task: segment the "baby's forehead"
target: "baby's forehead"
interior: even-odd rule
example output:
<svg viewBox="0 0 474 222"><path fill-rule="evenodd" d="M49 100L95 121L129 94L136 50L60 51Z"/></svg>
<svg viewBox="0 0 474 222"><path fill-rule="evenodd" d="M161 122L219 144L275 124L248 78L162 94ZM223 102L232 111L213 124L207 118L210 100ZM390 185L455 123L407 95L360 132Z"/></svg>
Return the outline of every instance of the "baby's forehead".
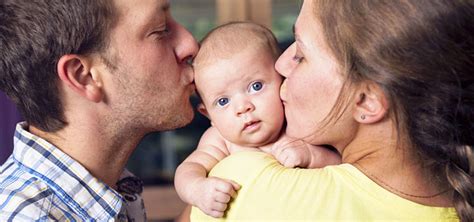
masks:
<svg viewBox="0 0 474 222"><path fill-rule="evenodd" d="M225 59L229 59L233 57L233 55L245 50L250 50L256 52L260 50L270 53L273 57L277 57L279 54L278 44L274 36L269 29L257 24L249 23L231 23L219 27L211 31L200 43L200 49L194 60L197 64L206 62L209 60L211 61L217 58Z"/></svg>

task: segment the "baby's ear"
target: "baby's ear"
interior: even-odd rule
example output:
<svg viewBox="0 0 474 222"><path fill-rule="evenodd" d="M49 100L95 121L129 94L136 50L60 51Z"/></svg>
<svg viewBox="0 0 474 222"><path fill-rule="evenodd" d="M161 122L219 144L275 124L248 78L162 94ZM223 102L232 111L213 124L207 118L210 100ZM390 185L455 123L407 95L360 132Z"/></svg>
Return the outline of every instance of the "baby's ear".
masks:
<svg viewBox="0 0 474 222"><path fill-rule="evenodd" d="M205 116L209 119L210 119L209 116L208 112L206 108L203 103L199 103L197 107L197 109L201 114Z"/></svg>

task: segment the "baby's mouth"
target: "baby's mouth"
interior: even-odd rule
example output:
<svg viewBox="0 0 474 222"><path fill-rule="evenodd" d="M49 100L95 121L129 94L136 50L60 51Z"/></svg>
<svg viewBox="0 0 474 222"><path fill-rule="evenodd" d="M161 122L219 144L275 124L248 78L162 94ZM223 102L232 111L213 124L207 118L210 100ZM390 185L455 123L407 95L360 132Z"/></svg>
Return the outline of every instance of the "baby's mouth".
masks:
<svg viewBox="0 0 474 222"><path fill-rule="evenodd" d="M260 126L261 121L257 120L253 120L253 121L246 122L244 125L243 130L248 130L252 131L256 129Z"/></svg>

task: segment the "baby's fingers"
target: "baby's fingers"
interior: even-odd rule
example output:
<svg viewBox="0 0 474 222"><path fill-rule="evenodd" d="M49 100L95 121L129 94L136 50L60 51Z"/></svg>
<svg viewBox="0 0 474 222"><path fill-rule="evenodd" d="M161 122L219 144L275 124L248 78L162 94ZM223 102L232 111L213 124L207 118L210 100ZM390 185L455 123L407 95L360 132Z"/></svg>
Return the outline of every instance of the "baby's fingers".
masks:
<svg viewBox="0 0 474 222"><path fill-rule="evenodd" d="M225 203L214 202L211 206L211 210L213 211L217 211L224 212L227 208L227 204Z"/></svg>
<svg viewBox="0 0 474 222"><path fill-rule="evenodd" d="M231 180L225 180L227 181L232 184L232 185L235 191L236 190L237 191L238 190L242 187L241 186L235 182Z"/></svg>
<svg viewBox="0 0 474 222"><path fill-rule="evenodd" d="M215 202L210 206L211 210L204 212L210 216L217 218L223 217L224 214L226 209L227 209L227 205L228 204Z"/></svg>
<svg viewBox="0 0 474 222"><path fill-rule="evenodd" d="M222 193L220 192L216 195L215 200L216 202L223 203L225 204L229 202L231 198L231 196L225 193Z"/></svg>
<svg viewBox="0 0 474 222"><path fill-rule="evenodd" d="M235 192L240 189L240 185L239 185L233 181L229 180L222 180L224 181L223 183L219 183L216 187L216 190L229 195L233 197L235 197L237 193Z"/></svg>
<svg viewBox="0 0 474 222"><path fill-rule="evenodd" d="M213 217L215 218L219 218L223 217L224 213L223 211L219 211L214 210L210 211L209 213L207 213L208 215Z"/></svg>
<svg viewBox="0 0 474 222"><path fill-rule="evenodd" d="M291 168L298 166L300 163L301 162L299 158L294 150L289 150L289 149L277 156L276 158L282 165L286 167Z"/></svg>

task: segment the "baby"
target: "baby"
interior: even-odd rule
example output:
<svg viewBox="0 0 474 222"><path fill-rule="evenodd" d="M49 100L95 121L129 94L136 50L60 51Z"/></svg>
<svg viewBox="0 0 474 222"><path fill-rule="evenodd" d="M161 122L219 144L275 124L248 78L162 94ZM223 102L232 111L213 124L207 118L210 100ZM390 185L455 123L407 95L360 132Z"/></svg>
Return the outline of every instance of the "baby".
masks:
<svg viewBox="0 0 474 222"><path fill-rule="evenodd" d="M241 188L235 182L219 178L207 177L208 172L221 160L232 153L243 151L261 151L271 154L284 166L291 167L317 168L340 163L340 156L334 152L323 147L315 146L284 136L284 110L279 94L282 77L274 70L274 64L280 53L276 40L271 31L264 27L253 23L240 22L226 24L213 30L202 40L200 49L194 61L195 81L197 91L201 98L202 102L198 107L199 111L211 120L211 126L203 135L196 150L178 167L175 177L175 187L181 199L187 203L197 207L207 214L213 217L222 217L230 200L236 195L236 191Z"/></svg>

